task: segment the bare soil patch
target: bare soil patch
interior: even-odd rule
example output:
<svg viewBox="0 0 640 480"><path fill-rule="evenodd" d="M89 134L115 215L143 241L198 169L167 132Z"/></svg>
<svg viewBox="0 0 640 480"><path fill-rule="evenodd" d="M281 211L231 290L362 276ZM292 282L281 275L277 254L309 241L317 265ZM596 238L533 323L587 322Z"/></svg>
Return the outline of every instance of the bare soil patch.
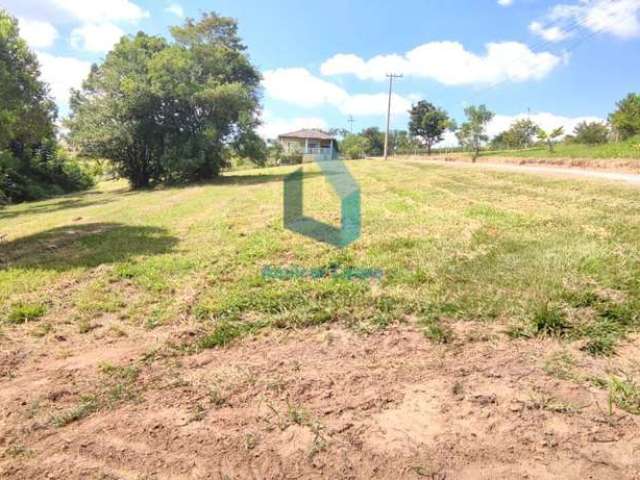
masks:
<svg viewBox="0 0 640 480"><path fill-rule="evenodd" d="M272 331L222 349L191 353L169 345L188 341L192 334L187 328L116 338L107 343L86 340L70 351L64 342L38 343L35 339L21 338L21 349L11 349L13 338L3 341L3 375L0 382L0 477L15 479L247 479L324 478L535 479L640 479L640 418L608 406L607 391L587 382L563 379L549 373L547 360L567 347L553 340L513 341L481 324L456 324L456 341L449 345L432 345L417 328L405 325L367 335L335 327L292 332ZM83 398L98 391L105 401L65 426L56 426L50 420L83 404ZM580 368L595 373L616 368L618 360L595 360L574 350ZM136 367L136 375L113 376L113 369ZM638 338L623 347L630 352L638 351ZM623 368L638 368L626 362Z"/></svg>

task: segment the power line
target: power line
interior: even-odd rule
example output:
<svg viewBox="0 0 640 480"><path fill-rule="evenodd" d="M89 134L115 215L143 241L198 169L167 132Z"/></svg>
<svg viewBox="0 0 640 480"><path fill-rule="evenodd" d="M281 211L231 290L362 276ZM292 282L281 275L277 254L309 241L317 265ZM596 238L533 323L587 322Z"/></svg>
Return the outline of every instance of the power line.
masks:
<svg viewBox="0 0 640 480"><path fill-rule="evenodd" d="M391 107L392 95L393 83L394 79L398 79L404 76L400 74L389 73L391 74L386 74L386 77L389 78L389 94L387 115L386 130L385 134L384 153L384 160L388 160L388 147L390 127Z"/></svg>

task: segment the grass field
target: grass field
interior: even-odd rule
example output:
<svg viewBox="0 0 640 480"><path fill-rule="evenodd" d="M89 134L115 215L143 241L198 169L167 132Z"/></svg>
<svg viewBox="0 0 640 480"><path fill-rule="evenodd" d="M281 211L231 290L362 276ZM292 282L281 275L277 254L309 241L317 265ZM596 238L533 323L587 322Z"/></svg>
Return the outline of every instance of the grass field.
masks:
<svg viewBox="0 0 640 480"><path fill-rule="evenodd" d="M639 325L637 311L640 304L639 192L625 187L495 173L455 172L437 167L408 163L391 165L375 162L351 164L363 190L363 238L345 251L324 246L283 229L280 196L283 170L255 171L225 178L215 185L141 193L124 192L124 184L110 183L91 193L0 210L0 230L8 236L1 247L4 267L0 274L0 297L5 323L19 323L30 316L54 316L63 309L71 322L82 324L100 313L111 313L152 328L191 313L224 344L229 336L268 327L294 328L338 320L363 329L379 328L413 315L431 334L446 337L446 323L456 320L500 321L518 335L544 334L589 339L588 348L595 353L612 353L618 339ZM371 268L385 271L384 280L374 284L337 279L274 281L261 278L262 267L290 265L312 268ZM336 225L340 206L318 172L312 172L306 191L308 213ZM194 291L195 296L188 305L175 301ZM75 283L73 290L60 286Z"/></svg>
<svg viewBox="0 0 640 480"><path fill-rule="evenodd" d="M244 171L205 185L131 193L122 182L108 182L91 192L0 209L0 233L6 236L0 245L0 340L8 351L47 351L63 337L62 358L86 349L111 346L119 337L154 338L174 328L189 326L189 335L160 342L181 358L210 349L223 349L264 334L318 328L343 328L363 338L406 325L419 331L425 346L457 345L467 325L474 325L474 340L496 334L503 342L530 345L543 341L571 349L583 359L608 359L634 339L640 325L640 190L623 185L442 167L414 162L361 161L348 164L362 191L363 234L360 240L343 251L300 236L282 228L282 180L291 168ZM114 387L106 393L94 386L79 387L67 409L50 404L51 428L61 428L128 399L123 390L134 393L139 371L128 367L101 366L96 382ZM640 413L640 395L632 369L598 374L574 368L574 360L559 353L544 365L557 376L609 392L610 407ZM306 166L305 214L338 225L340 204L315 166ZM358 280L335 277L280 280L262 278L261 271L268 266L345 271L351 268L383 270L383 279ZM293 423L303 423L298 415L287 402Z"/></svg>

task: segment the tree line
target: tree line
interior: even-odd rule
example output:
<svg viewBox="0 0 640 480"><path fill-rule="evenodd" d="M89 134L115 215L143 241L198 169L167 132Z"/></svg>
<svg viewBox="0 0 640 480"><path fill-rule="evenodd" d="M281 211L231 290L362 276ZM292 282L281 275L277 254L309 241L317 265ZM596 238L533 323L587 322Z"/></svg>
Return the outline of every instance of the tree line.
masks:
<svg viewBox="0 0 640 480"><path fill-rule="evenodd" d="M117 174L128 180L133 188L146 188L162 183L189 182L212 179L235 157L248 158L259 165L267 159L267 146L255 131L259 124L261 75L250 59L239 35L236 20L206 12L199 20L187 19L182 25L171 28L171 40L141 32L134 36L123 36L100 64L94 64L80 89L71 92L69 117L64 121L68 149L83 158L108 159ZM92 178L82 166L61 149L56 136L57 111L48 86L42 81L37 58L20 36L17 20L0 8L0 203L18 202L86 188L92 184Z"/></svg>
<svg viewBox="0 0 640 480"><path fill-rule="evenodd" d="M594 145L615 142L633 141L639 144L640 138L640 94L631 93L616 104L616 110L609 115L608 122L580 122L572 132L566 132L561 125L546 131L530 119L520 119L513 122L508 129L491 138L487 133L487 127L495 115L484 105L465 107L465 120L459 127L445 110L423 100L412 106L409 112L410 119L407 131L391 131L390 140L391 151L397 154L410 154L424 151L430 156L435 146L444 140L447 130L455 135L461 149L472 152L472 159L476 160L483 148L501 150L530 148L539 145L545 145L552 153L558 141L588 145ZM384 133L376 128L368 128L357 134L343 133L344 138L341 143L341 151L344 156L354 159L382 155L384 147Z"/></svg>
<svg viewBox="0 0 640 480"><path fill-rule="evenodd" d="M100 64L95 64L79 90L72 91L69 117L65 120L67 149L62 149L57 139L57 111L48 87L41 79L37 58L20 36L17 20L0 8L0 204L34 199L87 188L94 182L86 167L74 158L108 159L118 175L128 180L133 188L147 188L158 184L193 182L214 178L235 159L247 159L258 165L265 164L269 157L282 156L278 143L267 144L255 133L260 121L261 75L248 56L235 20L212 13L204 13L199 20L187 19L182 25L171 27L171 39L144 33L122 37ZM543 143L551 150L563 135L566 141L589 144L626 140L640 134L640 94L629 94L610 116L607 123L583 123L567 136L561 128L545 131L528 119L515 121L508 129L490 140L486 130L494 115L485 105L466 107L464 121L459 126L445 110L427 101L421 101L412 106L407 130L390 132L390 144L394 153L432 152L450 131L454 133L462 149L473 152L474 161L483 148L524 148ZM354 135L343 130L331 132L343 138L338 147L345 158L383 155L385 134L372 126Z"/></svg>

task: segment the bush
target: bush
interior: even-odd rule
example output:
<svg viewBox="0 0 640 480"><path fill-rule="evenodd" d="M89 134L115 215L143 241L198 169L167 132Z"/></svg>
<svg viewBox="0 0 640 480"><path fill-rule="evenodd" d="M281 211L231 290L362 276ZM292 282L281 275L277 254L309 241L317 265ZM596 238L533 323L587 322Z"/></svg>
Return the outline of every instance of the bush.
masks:
<svg viewBox="0 0 640 480"><path fill-rule="evenodd" d="M24 201L35 200L86 189L94 185L94 179L77 161L69 158L66 153L60 150L56 151L54 142L49 143L34 150L25 152L20 160L7 152L0 152L0 204L16 203Z"/></svg>
<svg viewBox="0 0 640 480"><path fill-rule="evenodd" d="M359 135L350 135L345 137L340 146L342 152L345 157L349 159L358 159L365 158L369 149L369 140L363 136Z"/></svg>
<svg viewBox="0 0 640 480"><path fill-rule="evenodd" d="M303 156L304 155L295 153L293 154L287 154L282 156L280 160L280 164L283 165L293 165L302 164L303 162Z"/></svg>

